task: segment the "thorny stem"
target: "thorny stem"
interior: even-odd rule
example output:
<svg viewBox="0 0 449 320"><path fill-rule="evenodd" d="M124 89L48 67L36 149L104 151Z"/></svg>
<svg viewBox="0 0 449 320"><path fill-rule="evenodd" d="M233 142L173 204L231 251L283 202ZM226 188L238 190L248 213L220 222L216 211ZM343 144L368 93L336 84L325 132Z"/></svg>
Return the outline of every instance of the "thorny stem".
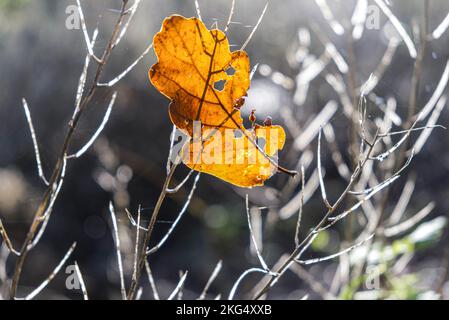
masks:
<svg viewBox="0 0 449 320"><path fill-rule="evenodd" d="M263 295L269 291L274 284L283 274L287 270L297 257L304 247L319 230L324 226L328 219L335 211L339 206L345 198L355 183L367 161L368 161L376 143L378 138L378 134L377 132L371 144L370 144L365 157L358 165L354 171L348 184L346 188L334 204L329 208L327 212L321 220L305 238L295 249L286 260L274 273L266 284L254 297L255 301Z"/></svg>
<svg viewBox="0 0 449 320"><path fill-rule="evenodd" d="M10 299L14 299L16 295L17 289L24 263L29 251L29 246L32 242L39 227L42 221L41 217L47 209L51 195L60 176L62 171L64 159L66 158L68 149L72 140L73 135L83 112L86 107L90 102L95 94L98 87L97 84L113 49L113 46L119 32L121 26L126 15L126 7L129 0L123 0L119 16L115 25L109 41L103 52L101 59L99 60L93 82L87 94L83 99L78 110L71 121L69 122L67 132L65 137L48 186L36 211L31 225L28 232L25 240L22 245L19 256L16 262L10 290Z"/></svg>
<svg viewBox="0 0 449 320"><path fill-rule="evenodd" d="M176 168L179 162L177 158L172 165L163 185L162 190L157 201L152 213L152 215L145 234L143 243L140 249L138 260L137 267L135 271L135 276L132 278L130 287L128 292L127 299L132 300L135 298L139 284L141 276L142 271L145 266L145 263L148 255L147 250L156 221L161 207L166 195L167 195L170 183Z"/></svg>

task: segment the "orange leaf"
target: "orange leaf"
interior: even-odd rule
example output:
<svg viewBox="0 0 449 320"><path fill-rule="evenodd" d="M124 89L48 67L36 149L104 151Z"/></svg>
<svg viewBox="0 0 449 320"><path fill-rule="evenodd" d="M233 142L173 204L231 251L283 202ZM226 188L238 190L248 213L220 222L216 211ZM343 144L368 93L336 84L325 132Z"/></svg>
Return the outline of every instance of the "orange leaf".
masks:
<svg viewBox="0 0 449 320"><path fill-rule="evenodd" d="M164 19L161 31L156 34L153 42L158 62L149 69L149 77L153 85L171 100L169 111L171 120L179 129L192 138L189 143L184 146L183 161L190 168L213 175L238 186L249 187L261 185L279 169L272 157L283 147L285 140L285 132L281 126L257 126L256 130L244 128L240 110L250 84L250 65L248 55L243 51L231 52L226 35L218 29L208 30L198 18L189 19L176 15ZM199 132L195 134L195 126L200 123ZM259 147L262 139L265 143L264 147ZM218 88L218 84L224 84L223 88Z"/></svg>

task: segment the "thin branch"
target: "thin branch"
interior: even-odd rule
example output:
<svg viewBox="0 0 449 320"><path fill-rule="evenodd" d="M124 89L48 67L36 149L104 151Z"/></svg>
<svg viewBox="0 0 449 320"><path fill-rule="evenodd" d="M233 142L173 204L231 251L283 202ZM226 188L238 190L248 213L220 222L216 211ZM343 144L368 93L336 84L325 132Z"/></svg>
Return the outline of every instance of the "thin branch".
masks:
<svg viewBox="0 0 449 320"><path fill-rule="evenodd" d="M320 295L323 299L328 300L332 300L337 299L334 295L330 293L330 290L326 288L299 264L292 264L291 269L291 271L297 275L300 279L307 283L314 292Z"/></svg>
<svg viewBox="0 0 449 320"><path fill-rule="evenodd" d="M175 135L177 131L177 128L174 124L170 136L170 146L166 164L166 174L168 175L170 171L172 160L174 145L174 143Z"/></svg>
<svg viewBox="0 0 449 320"><path fill-rule="evenodd" d="M319 8L323 16L335 34L339 35L343 35L345 31L343 27L334 17L331 10L328 5L326 1L327 0L315 0L315 2Z"/></svg>
<svg viewBox="0 0 449 320"><path fill-rule="evenodd" d="M377 132L372 143L370 143L363 160L359 161L354 171L346 188L331 208L327 212L320 221L299 245L294 250L287 259L283 262L281 266L275 269L275 273L269 279L261 289L257 291L254 297L257 300L267 293L292 264L295 259L299 259L302 253L313 241L318 234L317 232L325 225L328 219L343 201L355 183L368 160L378 139Z"/></svg>
<svg viewBox="0 0 449 320"><path fill-rule="evenodd" d="M295 148L300 151L304 150L315 137L319 133L321 126L329 121L338 109L338 105L336 101L330 100L324 107L319 114L313 117L313 119L308 126L301 135L295 138L294 145Z"/></svg>
<svg viewBox="0 0 449 320"><path fill-rule="evenodd" d="M37 140L33 124L31 115L28 106L27 101L23 97L22 102L23 106L31 134L33 145L35 153L37 168L39 177L41 178L44 183L48 186L49 184L48 180L46 178L42 168L42 164Z"/></svg>
<svg viewBox="0 0 449 320"><path fill-rule="evenodd" d="M74 242L69 249L60 262L50 274L38 287L25 297L25 300L31 300L36 296L44 289L47 287L47 286L59 272L60 270L69 258L73 252L76 246L76 242ZM16 300L20 300L22 299L18 299Z"/></svg>
<svg viewBox="0 0 449 320"><path fill-rule="evenodd" d="M435 207L435 203L431 202L413 216L407 220L404 221L394 226L390 227L384 229L383 234L387 237L393 237L410 229L414 227L415 226L429 214L430 214Z"/></svg>
<svg viewBox="0 0 449 320"><path fill-rule="evenodd" d="M255 239L254 233L251 222L250 214L249 205L248 195L246 193L245 202L246 206L246 210L248 226L250 234L250 237L255 249L256 254L263 269L268 271L269 269L261 254L257 244L256 237Z"/></svg>
<svg viewBox="0 0 449 320"><path fill-rule="evenodd" d="M87 291L83 277L78 264L75 260L75 268L80 285L83 295L83 299L85 300L89 300Z"/></svg>
<svg viewBox="0 0 449 320"><path fill-rule="evenodd" d="M103 61L97 57L95 55L93 49L93 43L89 38L89 37L85 20L82 8L79 0L76 0L81 24L88 52L90 56L94 58L98 63L102 63Z"/></svg>
<svg viewBox="0 0 449 320"><path fill-rule="evenodd" d="M436 124L441 113L441 112L446 104L447 99L445 95L443 95L439 100L434 110L428 120L424 129L428 129L422 132L416 141L413 148L416 150L416 153L419 153L425 144L430 135L435 127L443 127L441 126L436 125Z"/></svg>
<svg viewBox="0 0 449 320"><path fill-rule="evenodd" d="M352 34L353 39L358 40L361 38L364 30L364 27L367 15L368 4L368 0L359 0L361 1L357 1L357 3L353 12L353 14L351 18L351 24L354 26Z"/></svg>
<svg viewBox="0 0 449 320"><path fill-rule="evenodd" d="M74 119L80 110L80 107L82 99L84 93L85 85L87 77L88 70L91 58L91 55L88 53L85 58L85 62L79 79L75 98L75 105L74 112L72 116L72 120ZM92 47L95 43L98 35L98 28L96 28L93 33L92 42Z"/></svg>
<svg viewBox="0 0 449 320"><path fill-rule="evenodd" d="M200 13L200 8L198 0L195 0L195 7L197 15L200 21L201 20L202 22L201 11Z"/></svg>
<svg viewBox="0 0 449 320"><path fill-rule="evenodd" d="M167 193L177 193L184 185L189 179L190 177L194 172L194 171L195 170L191 169L184 179L175 187L173 188L169 188L167 189Z"/></svg>
<svg viewBox="0 0 449 320"><path fill-rule="evenodd" d="M100 125L97 129L94 134L90 139L79 151L72 155L68 156L68 158L78 158L82 156L96 140L103 130L108 121L114 104L117 96L117 92L114 92L111 99L106 112Z"/></svg>
<svg viewBox="0 0 449 320"><path fill-rule="evenodd" d="M374 235L375 234L371 234L369 237L364 240L357 243L349 247L334 254L319 258L304 260L294 260L298 263L304 265L314 264L317 263L333 259L349 252L355 249L356 248L361 246L366 242L372 239Z"/></svg>
<svg viewBox="0 0 449 320"><path fill-rule="evenodd" d="M139 204L139 206L137 216L137 223L136 234L134 250L133 272L133 279L137 280L136 279L137 275L137 270L138 252L140 236L140 228L141 212L141 208Z"/></svg>
<svg viewBox="0 0 449 320"><path fill-rule="evenodd" d="M415 187L415 180L414 178L410 178L406 183L403 188L399 199L390 216L390 218L386 224L389 225L393 225L399 222L405 211L409 203Z"/></svg>
<svg viewBox="0 0 449 320"><path fill-rule="evenodd" d="M255 272L267 274L268 272L269 271L259 268L252 268L248 269L242 273L234 284L232 288L228 297L228 300L233 300L233 299L238 288L240 284L244 279L246 276L252 273L256 273Z"/></svg>
<svg viewBox="0 0 449 320"><path fill-rule="evenodd" d="M119 271L120 281L121 295L123 300L127 300L126 293L124 277L124 273L123 269L122 258L120 247L120 241L117 224L116 216L114 208L112 202L109 202L109 209L112 223L114 239L116 250L118 266Z"/></svg>
<svg viewBox="0 0 449 320"><path fill-rule="evenodd" d="M419 121L425 118L432 110L440 98L444 91L446 87L449 80L449 59L448 59L444 70L436 88L434 92L429 100L423 108L421 112L418 114L417 121Z"/></svg>
<svg viewBox="0 0 449 320"><path fill-rule="evenodd" d="M174 297L179 293L183 286L188 274L188 271L185 271L185 272L180 279L180 280L175 288L168 298L167 300L173 300Z"/></svg>
<svg viewBox="0 0 449 320"><path fill-rule="evenodd" d="M317 164L318 174L320 185L321 193L323 201L328 209L331 207L331 206L327 198L325 186L322 173L321 156L321 138L322 128L320 128L318 136L318 140L317 157Z"/></svg>
<svg viewBox="0 0 449 320"><path fill-rule="evenodd" d="M177 225L186 211L189 205L192 198L198 182L200 177L200 173L198 173L195 178L192 187L184 205L177 217L173 223L170 228L164 236L154 247L147 251L147 255L148 255L152 254L160 249L164 244L174 230Z"/></svg>
<svg viewBox="0 0 449 320"><path fill-rule="evenodd" d="M208 290L210 286L215 279L218 275L222 267L222 260L219 260L213 271L208 280L198 299L199 300L204 300L206 296Z"/></svg>
<svg viewBox="0 0 449 320"><path fill-rule="evenodd" d="M432 37L435 39L439 39L445 32L448 29L449 25L449 12L444 19L435 29L432 33Z"/></svg>
<svg viewBox="0 0 449 320"><path fill-rule="evenodd" d="M5 243L6 246L10 252L18 256L20 255L20 252L16 250L15 250L9 237L3 224L1 218L0 220L0 235L3 239Z"/></svg>
<svg viewBox="0 0 449 320"><path fill-rule="evenodd" d="M305 166L301 165L301 181L300 202L298 215L295 232L295 243L296 247L299 246L299 235L302 217L304 203L304 199L305 179L305 172L304 167Z"/></svg>
<svg viewBox="0 0 449 320"><path fill-rule="evenodd" d="M248 37L242 46L240 50L244 50L252 38L256 31L263 18L266 11L268 7L268 3L270 2L267 2L256 24Z"/></svg>
<svg viewBox="0 0 449 320"><path fill-rule="evenodd" d="M160 299L156 285L153 277L151 269L149 265L148 260L145 260L145 266L148 277L149 282L152 290L154 299L156 300L160 300Z"/></svg>
<svg viewBox="0 0 449 320"><path fill-rule="evenodd" d="M113 45L114 47L118 45L127 31L129 25L133 18L141 1L142 0L135 0L134 4L125 12L130 14L129 15L128 19L122 28L122 29L116 40Z"/></svg>
<svg viewBox="0 0 449 320"><path fill-rule="evenodd" d="M375 2L387 17L390 21L398 33L402 38L408 49L410 55L414 60L417 56L417 51L415 46L412 40L405 30L404 28L398 19L392 12L385 3L381 0L374 0Z"/></svg>
<svg viewBox="0 0 449 320"><path fill-rule="evenodd" d="M115 85L117 83L131 71L144 57L150 50L153 46L152 42L142 53L140 56L121 73L107 83L98 83L96 84L100 87L111 87Z"/></svg>
<svg viewBox="0 0 449 320"><path fill-rule="evenodd" d="M225 33L227 32L229 27L231 23L234 12L235 4L235 0L232 0L231 6L230 10L229 15L226 26L224 30L224 34Z"/></svg>

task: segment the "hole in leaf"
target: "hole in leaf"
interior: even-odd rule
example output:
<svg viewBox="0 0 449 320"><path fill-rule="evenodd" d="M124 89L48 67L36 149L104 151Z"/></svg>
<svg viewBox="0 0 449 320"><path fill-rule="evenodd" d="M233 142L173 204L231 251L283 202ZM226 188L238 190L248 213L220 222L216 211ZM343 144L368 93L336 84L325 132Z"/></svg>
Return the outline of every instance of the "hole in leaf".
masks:
<svg viewBox="0 0 449 320"><path fill-rule="evenodd" d="M229 67L225 70L225 73L229 76L231 76L235 74L236 70L231 66Z"/></svg>
<svg viewBox="0 0 449 320"><path fill-rule="evenodd" d="M266 144L266 140L263 138L257 138L257 144L261 150L264 150L264 148Z"/></svg>
<svg viewBox="0 0 449 320"><path fill-rule="evenodd" d="M223 90L226 83L226 81L224 80L220 80L214 83L214 89L220 91L222 91Z"/></svg>
<svg viewBox="0 0 449 320"><path fill-rule="evenodd" d="M234 131L234 137L237 138L241 138L243 136L243 132L241 130L237 129L235 130Z"/></svg>

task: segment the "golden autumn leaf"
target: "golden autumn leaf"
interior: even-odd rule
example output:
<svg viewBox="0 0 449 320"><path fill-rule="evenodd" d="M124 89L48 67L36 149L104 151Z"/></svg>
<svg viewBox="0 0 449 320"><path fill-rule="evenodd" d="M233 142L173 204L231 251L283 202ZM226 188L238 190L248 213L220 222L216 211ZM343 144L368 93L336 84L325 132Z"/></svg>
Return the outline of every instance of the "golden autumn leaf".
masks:
<svg viewBox="0 0 449 320"><path fill-rule="evenodd" d="M250 84L250 65L248 55L243 51L231 52L226 35L218 29L208 30L199 19L173 15L163 21L162 30L155 35L153 42L158 62L149 69L149 79L156 88L170 99L169 114L172 121L179 129L192 138L184 147L182 159L185 164L192 169L210 174L238 186L247 187L260 186L280 168L271 157L284 147L285 133L281 126L255 126L251 129L245 129L240 111ZM221 89L217 87L220 83L224 85Z"/></svg>

